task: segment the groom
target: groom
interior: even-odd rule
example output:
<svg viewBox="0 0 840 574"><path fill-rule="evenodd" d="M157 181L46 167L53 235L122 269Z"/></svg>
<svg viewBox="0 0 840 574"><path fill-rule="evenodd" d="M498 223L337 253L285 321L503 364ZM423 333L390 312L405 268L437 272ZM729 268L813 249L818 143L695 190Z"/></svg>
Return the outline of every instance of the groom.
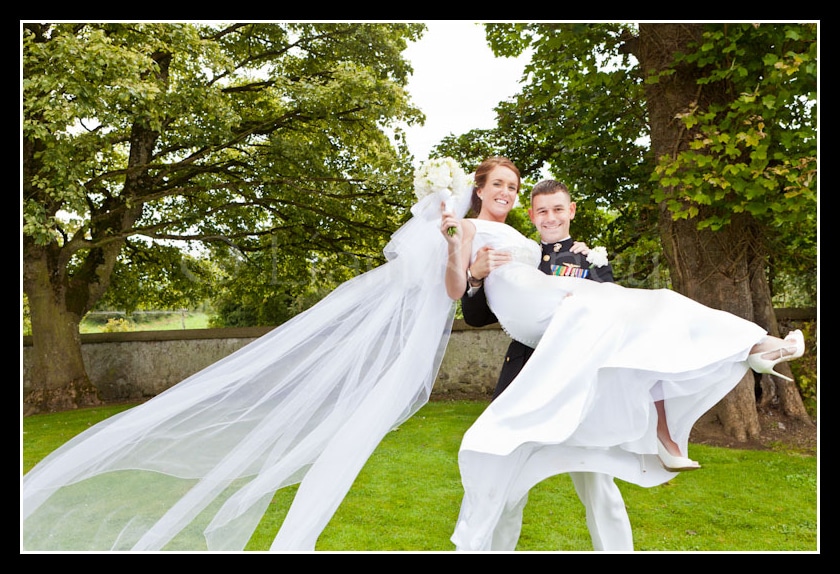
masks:
<svg viewBox="0 0 840 574"><path fill-rule="evenodd" d="M599 266L586 260L590 250L585 244L572 241L570 233L570 225L577 209L565 184L552 180L542 180L531 190L531 207L527 213L540 234L543 252L540 268L546 274L579 276L600 282L614 282L612 270L608 264ZM586 519L594 549L600 551L633 551L632 531L623 498L612 476L593 472L569 472L575 489L586 510ZM510 254L484 247L477 254L475 260L468 269L468 290L461 300L465 322L475 328L497 322L497 318L488 307L482 281L493 269L510 261ZM514 550L521 531L522 513L528 498L526 494L514 508L507 509L494 534L493 550ZM533 348L513 340L508 349L493 398L498 397L516 377L533 352Z"/></svg>

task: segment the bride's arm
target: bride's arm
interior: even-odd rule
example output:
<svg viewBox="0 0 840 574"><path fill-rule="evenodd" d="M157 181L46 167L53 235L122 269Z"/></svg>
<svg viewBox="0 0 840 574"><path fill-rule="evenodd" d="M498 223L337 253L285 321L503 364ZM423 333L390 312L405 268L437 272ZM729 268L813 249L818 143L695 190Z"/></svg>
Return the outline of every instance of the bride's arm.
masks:
<svg viewBox="0 0 840 574"><path fill-rule="evenodd" d="M465 294L467 287L466 270L470 261L472 241L475 234L475 227L473 223L467 220L459 220L450 213L444 212L441 221L441 231L447 242L448 252L445 276L445 283L448 296L454 300L458 300ZM449 229L455 227L456 233L450 234Z"/></svg>

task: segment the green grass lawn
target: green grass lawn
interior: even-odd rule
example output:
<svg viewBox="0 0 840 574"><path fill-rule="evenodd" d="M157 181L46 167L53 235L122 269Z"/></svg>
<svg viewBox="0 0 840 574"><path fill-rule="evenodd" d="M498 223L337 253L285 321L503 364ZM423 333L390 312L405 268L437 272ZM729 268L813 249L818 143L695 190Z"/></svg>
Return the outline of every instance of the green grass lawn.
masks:
<svg viewBox="0 0 840 574"><path fill-rule="evenodd" d="M701 471L684 473L664 485L646 489L617 480L627 505L637 551L667 551L818 552L818 458L790 450L750 451L692 445L690 455L704 464ZM449 539L457 517L462 493L456 456L462 435L488 403L484 402L431 402L400 427L386 436L369 460L315 547L320 551L451 551L455 548ZM529 495L518 551L588 551L592 549L582 507L567 475L557 476L538 484ZM26 417L23 421L22 469L25 473L44 456L77 433L103 419L129 407L121 405ZM291 486L278 492L246 550L267 551L297 488Z"/></svg>
<svg viewBox="0 0 840 574"><path fill-rule="evenodd" d="M209 316L203 312L190 311L183 313L175 312L156 315L138 315L142 320L134 319L117 319L110 325L104 322L95 322L87 318L81 322L79 329L81 333L98 333L110 330L123 331L146 331L196 329L203 329L208 328Z"/></svg>

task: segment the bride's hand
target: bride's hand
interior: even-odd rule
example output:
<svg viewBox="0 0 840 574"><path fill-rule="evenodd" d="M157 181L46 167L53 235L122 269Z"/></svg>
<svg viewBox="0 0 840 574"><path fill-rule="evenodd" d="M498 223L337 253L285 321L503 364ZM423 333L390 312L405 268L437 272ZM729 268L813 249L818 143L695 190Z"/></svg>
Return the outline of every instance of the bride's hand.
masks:
<svg viewBox="0 0 840 574"><path fill-rule="evenodd" d="M441 201L441 212L442 216L441 221L441 232L447 240L449 242L454 244L459 243L462 235L461 230L461 220L455 217L455 215L451 212L447 212L445 203Z"/></svg>

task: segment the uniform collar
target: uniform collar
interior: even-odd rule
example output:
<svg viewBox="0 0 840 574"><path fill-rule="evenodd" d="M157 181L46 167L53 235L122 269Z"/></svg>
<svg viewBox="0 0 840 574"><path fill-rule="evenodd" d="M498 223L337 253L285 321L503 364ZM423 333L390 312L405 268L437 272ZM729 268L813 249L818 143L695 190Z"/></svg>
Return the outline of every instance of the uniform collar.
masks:
<svg viewBox="0 0 840 574"><path fill-rule="evenodd" d="M560 249L564 247L564 244L572 242L571 236L557 242L546 243L541 241L541 245L544 252L558 251Z"/></svg>

